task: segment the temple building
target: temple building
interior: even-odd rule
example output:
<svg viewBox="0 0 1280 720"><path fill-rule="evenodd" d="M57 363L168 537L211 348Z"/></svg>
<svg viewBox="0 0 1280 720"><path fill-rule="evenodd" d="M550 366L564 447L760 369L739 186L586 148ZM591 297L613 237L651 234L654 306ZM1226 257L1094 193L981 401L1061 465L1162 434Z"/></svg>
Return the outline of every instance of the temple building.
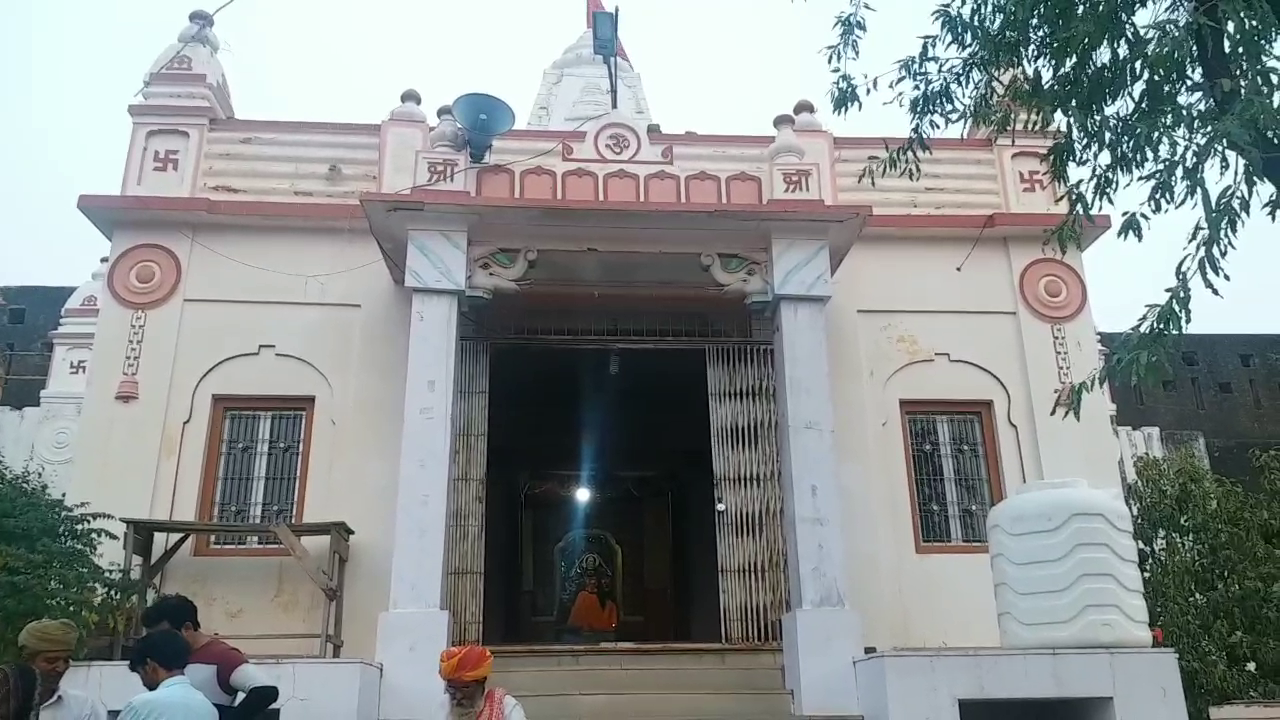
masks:
<svg viewBox="0 0 1280 720"><path fill-rule="evenodd" d="M89 279L78 287L25 287L0 289L0 297L8 319L3 337L13 337L17 342L6 342L3 371L0 375L0 461L12 470L37 472L55 494L66 492L70 480L76 434L85 392L107 259L103 258ZM45 302L58 301L51 307Z"/></svg>
<svg viewBox="0 0 1280 720"><path fill-rule="evenodd" d="M226 636L279 677L284 720L441 720L437 659L445 645L483 642L496 651L496 678L536 718L1001 718L1014 709L1041 718L1185 719L1175 653L1152 645L1135 559L1122 587L1052 585L1077 565L1043 576L1034 593L1010 578L1009 542L1033 555L1062 538L1035 544L994 514L1041 486L1075 482L1072 498L1113 498L1121 484L1107 400L1087 397L1078 421L1061 419L1061 390L1096 366L1099 351L1077 249L1062 254L1046 237L1064 216L1041 156L1051 136L1003 138L984 131L934 142L920 182L890 177L868 185L857 177L884 139L834 136L807 100L760 120L761 135L664 134L652 121L635 59L619 49L616 106L588 27L545 72L526 127L501 134L477 163L462 107L441 106L429 119L419 92L407 89L380 124L248 120L237 115L210 14L198 11L150 68L133 119L120 195L82 195L77 207L110 241L69 496L113 517L124 541L104 552L158 591L185 593L199 604L205 629ZM137 690L121 663L88 663L69 676L117 710ZM1024 613L1036 591L1069 603ZM1108 219L1083 228L1083 249L1107 231ZM1133 547L1123 504L1112 536ZM1087 595L1082 614L1060 612Z"/></svg>

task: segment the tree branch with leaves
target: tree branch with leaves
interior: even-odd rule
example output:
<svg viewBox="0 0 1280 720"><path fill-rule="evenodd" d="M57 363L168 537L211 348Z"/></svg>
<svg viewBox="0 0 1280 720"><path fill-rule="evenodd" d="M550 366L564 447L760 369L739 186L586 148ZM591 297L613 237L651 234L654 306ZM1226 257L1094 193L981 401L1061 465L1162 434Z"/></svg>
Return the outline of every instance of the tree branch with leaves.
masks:
<svg viewBox="0 0 1280 720"><path fill-rule="evenodd" d="M1067 214L1051 235L1063 251L1079 245L1080 228L1097 213L1116 205L1118 193L1132 186L1146 190L1138 206L1120 209L1119 238L1142 241L1153 217L1186 207L1198 214L1163 299L1148 306L1097 371L1072 387L1069 406L1077 417L1083 396L1111 379L1134 384L1166 366L1172 340L1185 331L1191 320L1191 296L1196 286L1220 296L1220 285L1230 280L1225 266L1245 219L1259 207L1273 222L1280 207L1280 0L1105 0L1093 4L1064 0L948 0L933 10L934 32L920 38L919 48L881 76L856 75L847 68L859 58L873 7L859 0L834 19L835 40L825 51L832 72L831 103L837 116L861 109L866 98L883 90L909 114L909 131L904 141L870 162L859 180L872 183L890 174L917 179L931 140L952 129L984 128L992 135L1014 137L1019 133L1049 133L1053 140L1045 155Z"/></svg>
<svg viewBox="0 0 1280 720"><path fill-rule="evenodd" d="M1135 532L1151 623L1162 630L1165 642L1177 650L1190 718L1207 719L1208 707L1232 701L1280 699L1280 453L1261 454L1254 458L1261 479L1254 490L1245 490L1241 483L1215 475L1187 451L1165 459L1146 458L1138 461L1137 476L1128 493L1135 520Z"/></svg>
<svg viewBox="0 0 1280 720"><path fill-rule="evenodd" d="M0 459L0 631L0 662L17 658L16 634L26 623L43 618L64 618L76 621L84 632L113 631L119 624L119 609L126 594L119 570L103 567L97 559L101 542L116 537L99 524L110 516L89 512L85 506L67 503L61 495L55 495L36 471L11 469Z"/></svg>

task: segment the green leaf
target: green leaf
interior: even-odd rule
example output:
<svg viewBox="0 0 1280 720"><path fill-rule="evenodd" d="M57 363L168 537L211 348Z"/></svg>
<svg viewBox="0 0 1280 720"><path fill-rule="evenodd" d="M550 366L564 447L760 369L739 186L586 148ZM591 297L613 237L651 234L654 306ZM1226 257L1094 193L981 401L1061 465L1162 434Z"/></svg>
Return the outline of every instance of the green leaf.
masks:
<svg viewBox="0 0 1280 720"><path fill-rule="evenodd" d="M1080 230L1098 211L1115 206L1118 191L1136 186L1145 194L1135 207L1121 207L1117 237L1142 242L1152 217L1181 208L1197 216L1163 299L1145 310L1131 329L1140 338L1109 355L1109 375L1118 381L1143 382L1171 348L1168 339L1185 331L1191 320L1190 299L1194 288L1218 295L1229 278L1225 266L1241 227L1257 206L1273 220L1280 211L1280 19L1280 0L1106 0L1094 4L1063 0L945 0L933 10L934 33L919 38L918 49L898 60L885 87L892 95L889 101L907 109L909 124L905 141L870 160L857 179L872 184L890 173L915 180L921 177L920 159L938 133L980 127L1004 138L1057 127L1047 154L1051 175L1063 192L1067 218L1052 234L1063 251L1079 246ZM834 22L835 41L824 50L832 72L831 101L837 115L857 109L880 87L856 67L871 8L857 0ZM1095 376L1077 384L1076 401L1099 386Z"/></svg>
<svg viewBox="0 0 1280 720"><path fill-rule="evenodd" d="M0 570L0 662L17 659L16 633L27 623L43 618L60 617L77 621L85 635L109 634L108 620L129 617L128 594L119 568L103 567L97 560L101 542L117 538L100 524L112 517L88 510L84 504L69 504L63 496L55 496L37 472L13 470L0 461Z"/></svg>

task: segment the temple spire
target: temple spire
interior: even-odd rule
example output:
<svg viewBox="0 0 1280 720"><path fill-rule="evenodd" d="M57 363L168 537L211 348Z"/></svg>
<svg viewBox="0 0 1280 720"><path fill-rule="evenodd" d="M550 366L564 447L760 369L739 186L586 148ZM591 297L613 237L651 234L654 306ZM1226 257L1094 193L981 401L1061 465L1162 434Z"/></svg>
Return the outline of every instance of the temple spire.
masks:
<svg viewBox="0 0 1280 720"><path fill-rule="evenodd" d="M534 129L580 130L588 121L611 114L610 82L608 70L602 60L594 51L592 24L592 12L606 11L603 0L586 0L587 27L544 72L541 85L534 102L527 126ZM617 111L628 117L640 128L652 122L641 79L619 40L617 63Z"/></svg>
<svg viewBox="0 0 1280 720"><path fill-rule="evenodd" d="M593 29L593 20L595 12L605 12L606 10L602 0L587 0L586 20L588 30ZM630 61L621 40L620 35L617 44L617 54L620 59L629 63Z"/></svg>

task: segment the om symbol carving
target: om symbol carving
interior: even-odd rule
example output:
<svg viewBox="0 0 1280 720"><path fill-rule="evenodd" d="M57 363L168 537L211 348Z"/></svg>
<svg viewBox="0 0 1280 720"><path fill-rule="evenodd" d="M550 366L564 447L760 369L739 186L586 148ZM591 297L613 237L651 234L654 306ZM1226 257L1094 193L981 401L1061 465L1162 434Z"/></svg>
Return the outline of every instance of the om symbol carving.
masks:
<svg viewBox="0 0 1280 720"><path fill-rule="evenodd" d="M632 143L630 138L625 134L621 132L613 132L607 135L604 147L615 156L620 156L630 149Z"/></svg>

